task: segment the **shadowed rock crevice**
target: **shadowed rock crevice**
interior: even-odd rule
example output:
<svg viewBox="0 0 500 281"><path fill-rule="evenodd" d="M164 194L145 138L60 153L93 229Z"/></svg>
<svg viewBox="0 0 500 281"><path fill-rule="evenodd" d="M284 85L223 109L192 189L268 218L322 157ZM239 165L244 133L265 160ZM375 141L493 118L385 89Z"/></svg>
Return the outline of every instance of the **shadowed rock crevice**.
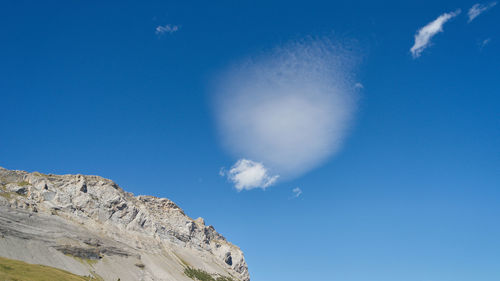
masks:
<svg viewBox="0 0 500 281"><path fill-rule="evenodd" d="M56 246L55 248L59 251L67 255L84 259L95 260L97 260L101 258L100 252L98 249L94 248L84 248L72 246Z"/></svg>
<svg viewBox="0 0 500 281"><path fill-rule="evenodd" d="M80 247L74 246L65 245L61 246L55 246L54 248L63 253L69 255L85 259L101 259L104 255L113 256L113 255L125 257L133 256L140 257L140 255L135 254L135 255L123 250L116 247Z"/></svg>

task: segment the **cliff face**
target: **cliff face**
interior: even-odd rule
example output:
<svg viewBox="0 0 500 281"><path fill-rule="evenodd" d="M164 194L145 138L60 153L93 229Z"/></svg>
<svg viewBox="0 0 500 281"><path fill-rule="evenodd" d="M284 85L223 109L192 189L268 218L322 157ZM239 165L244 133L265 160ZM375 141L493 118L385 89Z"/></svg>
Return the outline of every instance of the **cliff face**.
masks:
<svg viewBox="0 0 500 281"><path fill-rule="evenodd" d="M91 275L108 280L192 280L192 272L198 270L209 273L214 280L250 281L248 270L242 251L237 247L229 242L211 226L206 226L202 218L195 220L190 218L174 203L168 199L149 196L134 196L118 187L113 181L96 176L72 175L48 175L0 169L0 256L64 269L79 275Z"/></svg>

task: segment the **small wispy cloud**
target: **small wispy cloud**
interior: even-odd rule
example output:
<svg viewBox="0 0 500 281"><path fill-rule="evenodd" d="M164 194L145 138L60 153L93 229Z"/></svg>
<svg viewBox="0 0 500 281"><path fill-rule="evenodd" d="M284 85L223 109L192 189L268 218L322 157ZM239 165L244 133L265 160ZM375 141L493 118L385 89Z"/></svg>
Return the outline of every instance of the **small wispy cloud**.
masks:
<svg viewBox="0 0 500 281"><path fill-rule="evenodd" d="M491 42L491 38L487 38L483 40L478 43L480 51L481 50L485 47L485 46Z"/></svg>
<svg viewBox="0 0 500 281"><path fill-rule="evenodd" d="M295 187L297 188L292 189L293 195L294 198L298 198L303 192L302 191L299 187Z"/></svg>
<svg viewBox="0 0 500 281"><path fill-rule="evenodd" d="M472 21L481 14L495 6L498 3L496 2L491 2L487 4L478 4L480 3L475 4L469 9L468 14L468 21L469 23Z"/></svg>
<svg viewBox="0 0 500 281"><path fill-rule="evenodd" d="M420 28L415 36L415 41L413 45L410 50L413 58L418 58L421 54L430 44L430 40L438 33L443 32L443 26L446 22L460 14L461 10L456 10L456 11L445 13L441 15L433 21L424 26L425 27Z"/></svg>
<svg viewBox="0 0 500 281"><path fill-rule="evenodd" d="M264 189L274 184L279 177L279 175L273 175L272 177L262 163L256 162L246 159L240 159L232 166L230 170L226 172L223 168L218 172L222 176L227 176L227 179L233 183L238 191L246 190L250 190L256 188L260 188Z"/></svg>
<svg viewBox="0 0 500 281"><path fill-rule="evenodd" d="M180 26L176 25L166 24L168 25L158 26L156 27L155 32L157 35L161 35L166 33L171 34L175 33L176 32L180 29Z"/></svg>

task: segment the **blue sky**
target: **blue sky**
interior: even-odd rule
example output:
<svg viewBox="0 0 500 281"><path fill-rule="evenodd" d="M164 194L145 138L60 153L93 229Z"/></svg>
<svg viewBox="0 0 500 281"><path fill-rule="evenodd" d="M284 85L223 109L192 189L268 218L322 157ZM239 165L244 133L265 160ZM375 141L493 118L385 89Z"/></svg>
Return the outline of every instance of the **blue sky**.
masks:
<svg viewBox="0 0 500 281"><path fill-rule="evenodd" d="M42 172L96 174L115 180L121 187L136 194L148 194L173 199L192 217L201 216L244 251L253 280L412 281L494 281L500 277L500 172L499 76L500 70L500 6L488 6L491 2L459 1L376 2L364 1L258 1L238 2L136 1L96 2L52 1L8 1L0 3L0 167ZM227 130L227 118L253 116L256 111L224 111L217 100L239 95L250 98L276 92L261 81L274 71L268 64L285 50L297 55L299 64L286 82L293 81L301 101L302 77L323 77L310 83L316 89L343 84L338 92L318 91L320 97L335 97L317 132L340 125L344 128L325 138L326 148L304 142L305 147L292 143L289 149L309 149L318 154L310 161L292 157L297 169L278 163L290 150L282 149L281 139L269 138L283 154L268 158L270 151L256 152L250 148L266 147L268 135L255 135L245 127ZM251 160L267 173L238 191L231 169L241 159ZM339 93L355 104L344 119L328 119L351 103L338 102ZM419 39L425 48L412 52L416 34L426 26ZM331 61L335 67L325 71L310 66ZM230 143L244 132L253 143ZM480 14L470 22L469 10L475 3ZM325 51L301 52L321 43ZM298 111L306 117L315 114L316 103L311 103L312 111ZM287 65L287 58L278 61L277 65ZM264 77L247 76L253 71ZM259 87L240 88L245 83ZM335 139L341 144L332 149ZM290 108L278 107L280 113Z"/></svg>

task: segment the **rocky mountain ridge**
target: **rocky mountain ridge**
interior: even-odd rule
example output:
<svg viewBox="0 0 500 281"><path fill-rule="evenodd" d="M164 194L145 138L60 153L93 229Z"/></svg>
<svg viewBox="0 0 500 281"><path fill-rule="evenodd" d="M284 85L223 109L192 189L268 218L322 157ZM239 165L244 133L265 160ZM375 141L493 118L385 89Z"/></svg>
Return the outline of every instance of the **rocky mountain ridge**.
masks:
<svg viewBox="0 0 500 281"><path fill-rule="evenodd" d="M149 196L136 196L123 190L113 181L97 176L71 175L47 175L35 172L31 173L0 168L0 256L56 267L81 275L93 275L108 280L194 280L186 274L187 270L199 270L209 274L215 280L250 281L247 265L242 252L237 246L230 243L211 226L206 226L202 218L194 220L188 217L175 203L168 199Z"/></svg>

